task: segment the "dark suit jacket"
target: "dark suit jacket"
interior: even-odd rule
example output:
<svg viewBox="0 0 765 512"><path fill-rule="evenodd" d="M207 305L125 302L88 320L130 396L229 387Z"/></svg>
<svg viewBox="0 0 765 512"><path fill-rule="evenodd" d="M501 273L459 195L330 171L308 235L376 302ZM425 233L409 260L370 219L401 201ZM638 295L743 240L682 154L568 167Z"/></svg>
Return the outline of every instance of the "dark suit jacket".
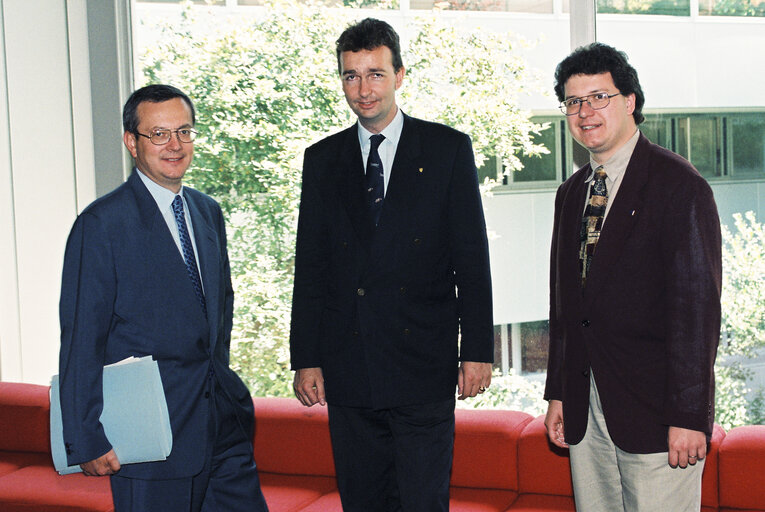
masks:
<svg viewBox="0 0 765 512"><path fill-rule="evenodd" d="M667 452L667 432L670 425L711 433L714 414L714 381L713 368L720 331L721 237L717 211L710 186L686 160L640 136L617 194L606 219L588 277L586 289L582 292L578 259L580 228L587 190L585 180L591 171L589 163L560 186L556 197L551 262L550 350L545 398L562 400L566 441L576 445L586 431L589 398L589 368L593 370L609 432L616 445L631 453Z"/></svg>
<svg viewBox="0 0 765 512"><path fill-rule="evenodd" d="M169 411L173 437L172 451L167 461L123 466L119 475L138 478L176 478L194 475L201 470L208 438L209 400L206 396L209 374L213 372L220 392L226 393L238 407L239 419L246 432L252 433L253 414L249 391L229 367L229 349L233 302L223 216L215 200L190 188L184 188L194 231L209 320L205 319L186 271L184 261L152 196L135 170L126 183L88 206L76 220L67 242L60 305L61 334L60 373L62 417L69 464L78 464L92 460L106 453L111 447L98 420L102 406L102 367L130 356L152 355L158 362Z"/></svg>
<svg viewBox="0 0 765 512"><path fill-rule="evenodd" d="M493 336L491 290L487 238L470 137L445 126L405 117L379 224L375 229L365 204L364 167L355 125L306 149L296 251L296 266L291 329L292 369L322 367L328 401L332 404L381 408L433 402L453 397L457 378L458 330L461 334L460 359L468 361L490 362L493 358Z"/></svg>

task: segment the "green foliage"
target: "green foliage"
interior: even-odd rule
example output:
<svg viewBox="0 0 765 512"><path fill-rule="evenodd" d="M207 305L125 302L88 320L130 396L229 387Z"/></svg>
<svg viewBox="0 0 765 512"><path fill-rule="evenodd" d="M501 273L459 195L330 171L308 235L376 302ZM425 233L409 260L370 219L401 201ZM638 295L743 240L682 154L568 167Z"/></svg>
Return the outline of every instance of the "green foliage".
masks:
<svg viewBox="0 0 765 512"><path fill-rule="evenodd" d="M765 271L765 225L757 222L754 213L750 211L744 214L734 214L736 232L732 233L726 226L722 226L723 242L722 335L716 368L716 421L727 428L744 424L765 423L765 409L762 397L762 390L755 390L754 399L748 402L745 397L751 392L748 385L751 373L741 366L741 359L752 357L765 347Z"/></svg>
<svg viewBox="0 0 765 512"><path fill-rule="evenodd" d="M690 0L597 0L597 13L638 14L686 16L690 16Z"/></svg>
<svg viewBox="0 0 765 512"><path fill-rule="evenodd" d="M545 414L547 407L547 402L542 399L544 385L541 381L537 381L522 377L511 371L508 375L502 376L499 372L495 372L492 378L491 384L483 394L457 402L458 408L493 409L506 409L522 411L534 416Z"/></svg>
<svg viewBox="0 0 765 512"><path fill-rule="evenodd" d="M401 96L404 110L416 116L438 121L470 134L474 147L477 167L481 166L488 157L500 156L508 171L519 170L523 167L517 155L536 155L550 153L545 147L533 142L533 136L548 126L530 122L529 112L520 108L521 95L542 92L538 76L526 64L523 53L534 45L510 34L460 28L443 20L438 10L433 16L420 18L412 27L414 34L404 55L410 87L404 87Z"/></svg>
<svg viewBox="0 0 765 512"><path fill-rule="evenodd" d="M706 12L700 9L703 14L709 14L723 16L765 16L765 3L761 2L757 2L753 3L752 0L712 0L712 5L711 12Z"/></svg>
<svg viewBox="0 0 765 512"><path fill-rule="evenodd" d="M319 3L283 0L231 16L209 8L194 7L187 1L179 20L142 20L148 30L155 31L154 43L140 55L144 83L170 83L188 92L196 104L198 136L193 167L187 173L186 182L218 199L228 220L229 249L236 300L235 321L232 336L232 366L242 375L256 396L287 396L291 394L288 345L296 219L299 202L302 152L308 145L355 122L342 94L333 42L350 22L362 15L357 10L340 7L328 10ZM406 113L449 124L471 135L479 162L487 155L501 154L511 168L519 168L515 152L538 153L546 150L532 143L530 134L544 127L528 122L529 114L519 108L519 95L534 90L533 78L515 47L525 44L506 35L479 36L451 28L435 14L406 29L413 42L403 56L409 73L400 92Z"/></svg>

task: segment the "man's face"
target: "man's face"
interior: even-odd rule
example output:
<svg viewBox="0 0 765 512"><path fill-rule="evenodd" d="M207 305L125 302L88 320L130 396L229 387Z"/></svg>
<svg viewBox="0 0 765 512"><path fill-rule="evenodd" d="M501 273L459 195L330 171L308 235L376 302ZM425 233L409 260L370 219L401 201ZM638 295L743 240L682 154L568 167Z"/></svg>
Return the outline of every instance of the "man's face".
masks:
<svg viewBox="0 0 765 512"><path fill-rule="evenodd" d="M341 53L341 76L344 94L349 105L363 126L372 133L379 133L392 121L396 114L395 92L401 85L406 70L402 67L396 73L392 63L392 54L388 46L381 46L372 50L361 50L357 52L346 51Z"/></svg>
<svg viewBox="0 0 765 512"><path fill-rule="evenodd" d="M591 152L594 160L600 163L604 163L623 145L635 134L636 126L632 114L635 107L635 93L625 96L621 94L612 97L607 107L595 111L587 102L583 102L579 114L567 116L567 120L570 132L574 138ZM565 99L581 97L604 91L610 95L621 92L615 86L610 72L600 74L592 75L579 74L571 76L564 85Z"/></svg>
<svg viewBox="0 0 765 512"><path fill-rule="evenodd" d="M162 145L155 145L148 138L125 131L123 141L135 160L136 167L152 180L162 186L176 193L180 190L182 179L192 160L194 143L180 143L176 133L172 133L170 141ZM150 135L154 130L161 129L174 131L183 128L193 128L192 117L190 108L182 98L174 98L167 101L157 103L151 102L143 102L138 105L137 110L139 122L137 131L141 134Z"/></svg>

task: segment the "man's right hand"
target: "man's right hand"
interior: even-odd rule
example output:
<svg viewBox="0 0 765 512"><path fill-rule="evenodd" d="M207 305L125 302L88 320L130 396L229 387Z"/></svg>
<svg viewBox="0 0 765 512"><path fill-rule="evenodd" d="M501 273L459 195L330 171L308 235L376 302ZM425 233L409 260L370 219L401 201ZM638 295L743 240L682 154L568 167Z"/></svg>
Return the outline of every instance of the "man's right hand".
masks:
<svg viewBox="0 0 765 512"><path fill-rule="evenodd" d="M302 404L309 407L317 403L323 406L326 405L323 374L320 367L296 369L293 385L296 396Z"/></svg>
<svg viewBox="0 0 765 512"><path fill-rule="evenodd" d="M121 466L119 461L113 449L102 456L89 462L81 464L80 466L86 476L104 476L116 474L120 470Z"/></svg>
<svg viewBox="0 0 765 512"><path fill-rule="evenodd" d="M569 448L565 441L563 417L563 405L561 400L550 400L548 403L548 410L544 422L550 442L561 448Z"/></svg>

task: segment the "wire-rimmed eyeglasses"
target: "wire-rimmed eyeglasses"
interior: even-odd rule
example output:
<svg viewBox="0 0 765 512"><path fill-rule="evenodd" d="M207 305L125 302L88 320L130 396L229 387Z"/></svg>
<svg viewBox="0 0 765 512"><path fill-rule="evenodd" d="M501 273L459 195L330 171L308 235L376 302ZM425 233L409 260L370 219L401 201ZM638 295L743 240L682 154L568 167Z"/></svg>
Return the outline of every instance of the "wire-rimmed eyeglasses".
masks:
<svg viewBox="0 0 765 512"><path fill-rule="evenodd" d="M608 106L611 98L622 93L617 93L609 95L607 92L600 92L580 97L572 98L567 99L560 104L560 109L565 115L569 116L579 114L582 106L586 101L592 109L597 110L602 109Z"/></svg>
<svg viewBox="0 0 765 512"><path fill-rule="evenodd" d="M198 133L197 131L189 128L181 128L176 130L162 129L156 129L151 131L149 135L142 134L136 131L136 134L150 139L150 142L155 145L163 145L168 143L171 139L172 134L176 134L180 143L190 143L194 141Z"/></svg>

